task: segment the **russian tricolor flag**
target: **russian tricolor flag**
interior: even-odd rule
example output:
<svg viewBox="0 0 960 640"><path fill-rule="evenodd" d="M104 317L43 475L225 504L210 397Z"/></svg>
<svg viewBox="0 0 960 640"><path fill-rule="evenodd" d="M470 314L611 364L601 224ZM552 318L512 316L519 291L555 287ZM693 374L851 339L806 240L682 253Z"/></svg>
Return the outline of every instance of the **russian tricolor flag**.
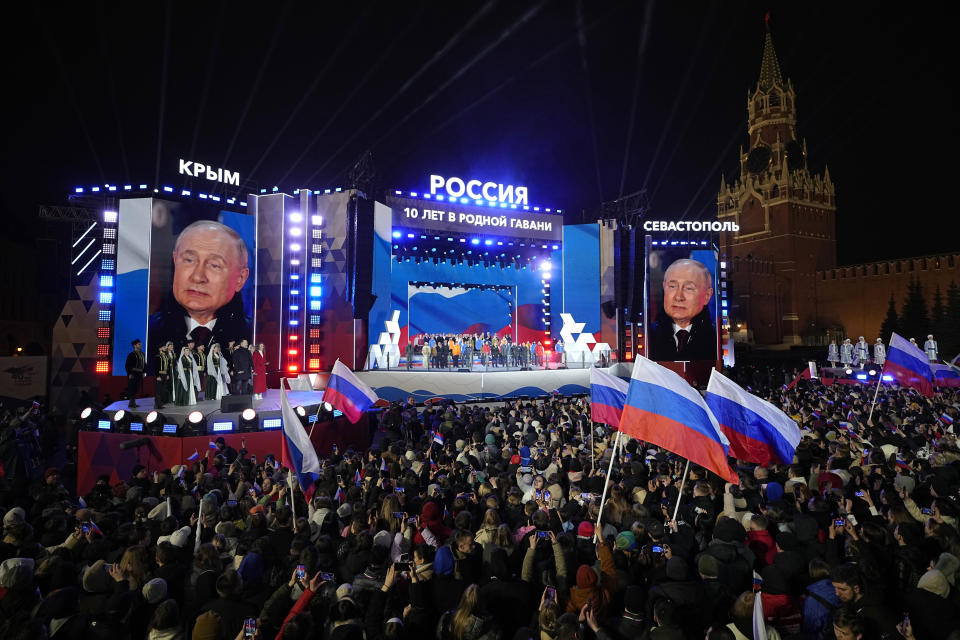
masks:
<svg viewBox="0 0 960 640"><path fill-rule="evenodd" d="M619 427L629 385L626 381L612 375L594 367L590 371L591 415L591 421L608 424L612 427Z"/></svg>
<svg viewBox="0 0 960 640"><path fill-rule="evenodd" d="M740 460L767 465L774 460L789 466L793 461L794 452L801 438L801 432L795 421L774 405L751 394L713 369L704 400L716 418L721 430L730 442L729 453Z"/></svg>
<svg viewBox="0 0 960 640"><path fill-rule="evenodd" d="M442 446L444 445L444 437L440 431L434 431L433 434L433 442L434 442Z"/></svg>
<svg viewBox="0 0 960 640"><path fill-rule="evenodd" d="M953 418L949 415L945 413L943 413L940 418L940 421L947 425L952 425L954 421Z"/></svg>
<svg viewBox="0 0 960 640"><path fill-rule="evenodd" d="M315 450L297 415L291 405L285 389L281 386L282 442L282 464L292 471L296 476L301 489L309 502L314 491L314 483L320 473L320 464Z"/></svg>
<svg viewBox="0 0 960 640"><path fill-rule="evenodd" d="M378 399L377 395L370 387L366 385L345 365L338 359L334 365L323 396L323 401L329 403L335 408L343 412L352 423L358 422L364 412L370 408Z"/></svg>
<svg viewBox="0 0 960 640"><path fill-rule="evenodd" d="M883 371L892 374L902 386L915 388L926 397L934 396L933 376L929 362L924 352L904 338L894 332L888 347Z"/></svg>
<svg viewBox="0 0 960 640"><path fill-rule="evenodd" d="M944 364L934 363L930 365L932 371L934 385L940 387L950 387L955 388L960 387L960 371L950 365Z"/></svg>
<svg viewBox="0 0 960 640"><path fill-rule="evenodd" d="M195 461L199 459L199 451L195 450L192 455L188 456L187 461Z"/></svg>
<svg viewBox="0 0 960 640"><path fill-rule="evenodd" d="M628 390L619 430L629 436L660 446L705 468L735 484L739 484L739 478L727 463L728 441L721 431L716 419L700 394L676 373L641 356L637 356Z"/></svg>
<svg viewBox="0 0 960 640"><path fill-rule="evenodd" d="M362 483L362 478L359 470L356 470L354 478L354 482L356 486L360 486Z"/></svg>
<svg viewBox="0 0 960 640"><path fill-rule="evenodd" d="M344 497L344 493L343 492L342 487L338 487L336 492L334 496L334 500L338 500L337 501L342 503Z"/></svg>

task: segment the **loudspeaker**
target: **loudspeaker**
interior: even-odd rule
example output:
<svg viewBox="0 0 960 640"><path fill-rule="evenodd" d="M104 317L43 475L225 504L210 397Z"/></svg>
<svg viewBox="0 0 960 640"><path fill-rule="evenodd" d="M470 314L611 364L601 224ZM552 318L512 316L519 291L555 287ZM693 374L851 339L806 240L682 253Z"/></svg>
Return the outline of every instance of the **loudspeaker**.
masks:
<svg viewBox="0 0 960 640"><path fill-rule="evenodd" d="M221 405L220 409L222 413L234 413L241 412L248 408L252 408L252 394L244 394L240 395L234 395L224 396L221 400Z"/></svg>

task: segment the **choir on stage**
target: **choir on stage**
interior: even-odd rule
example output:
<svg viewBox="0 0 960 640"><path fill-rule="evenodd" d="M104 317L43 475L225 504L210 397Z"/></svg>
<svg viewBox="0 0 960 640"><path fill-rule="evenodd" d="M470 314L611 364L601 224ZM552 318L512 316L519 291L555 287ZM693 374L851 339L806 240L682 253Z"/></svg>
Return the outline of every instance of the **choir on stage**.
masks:
<svg viewBox="0 0 960 640"><path fill-rule="evenodd" d="M837 345L836 340L832 340L827 348L827 360L831 367L836 367L838 360L843 367L858 367L862 369L871 363L882 368L886 359L886 351L884 341L878 337L872 347L872 359L869 345L862 335L855 344L848 338L843 340L841 344ZM928 335L922 350L931 363L938 362L938 345L933 335ZM920 348L915 338L909 338L910 343L915 347Z"/></svg>

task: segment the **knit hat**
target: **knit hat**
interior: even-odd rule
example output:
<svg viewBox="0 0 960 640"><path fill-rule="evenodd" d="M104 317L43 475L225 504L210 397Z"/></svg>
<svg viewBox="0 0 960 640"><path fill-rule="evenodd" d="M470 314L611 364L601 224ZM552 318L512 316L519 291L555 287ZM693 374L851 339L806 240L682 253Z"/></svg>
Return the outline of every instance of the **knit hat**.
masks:
<svg viewBox="0 0 960 640"><path fill-rule="evenodd" d="M746 537L746 532L742 525L737 520L727 517L719 520L714 529L714 537L718 540L725 542L743 542Z"/></svg>
<svg viewBox="0 0 960 640"><path fill-rule="evenodd" d="M636 546L635 535L630 531L625 531L618 534L616 538L615 545L616 549L623 551L633 550Z"/></svg>
<svg viewBox="0 0 960 640"><path fill-rule="evenodd" d="M24 586L32 583L35 561L30 558L11 558L4 561L0 565L0 587L10 589L20 586Z"/></svg>
<svg viewBox="0 0 960 640"><path fill-rule="evenodd" d="M784 492L782 485L776 482L771 482L767 484L766 493L767 502L773 502L782 499Z"/></svg>
<svg viewBox="0 0 960 640"><path fill-rule="evenodd" d="M949 584L943 573L936 569L932 569L923 574L918 582L917 587L939 596L944 599L948 597L950 589Z"/></svg>
<svg viewBox="0 0 960 640"><path fill-rule="evenodd" d="M178 548L184 548L189 541L191 533L191 528L185 525L168 536L160 536L156 542L159 544L165 541Z"/></svg>
<svg viewBox="0 0 960 640"><path fill-rule="evenodd" d="M716 578L719 576L720 564L716 557L708 553L704 553L699 558L697 562L698 572L703 576L709 578Z"/></svg>
<svg viewBox="0 0 960 640"><path fill-rule="evenodd" d="M391 549L393 542L393 536L389 532L385 531L380 531L373 537L373 543L374 545L383 547L387 549Z"/></svg>
<svg viewBox="0 0 960 640"><path fill-rule="evenodd" d="M337 509L337 516L343 520L347 520L352 516L353 512L352 506L348 503L345 503Z"/></svg>
<svg viewBox="0 0 960 640"><path fill-rule="evenodd" d="M436 552L433 564L434 572L439 575L452 575L454 568L454 560L452 552L449 546L443 545Z"/></svg>
<svg viewBox="0 0 960 640"><path fill-rule="evenodd" d="M336 595L337 601L348 599L353 601L352 595L353 591L352 584L348 583L344 583L338 586L336 590Z"/></svg>
<svg viewBox="0 0 960 640"><path fill-rule="evenodd" d="M142 588L142 594L147 603L152 604L158 604L166 599L168 590L166 581L162 578L154 578L146 583Z"/></svg>
<svg viewBox="0 0 960 640"><path fill-rule="evenodd" d="M675 581L685 581L689 576L689 567L684 559L677 557L671 557L666 564L665 570L668 578Z"/></svg>
<svg viewBox="0 0 960 640"><path fill-rule="evenodd" d="M220 617L212 611L208 610L197 617L191 636L192 640L220 640L221 634Z"/></svg>
<svg viewBox="0 0 960 640"><path fill-rule="evenodd" d="M5 514L3 518L3 524L4 528L10 528L25 522L26 516L24 509L20 507L14 507Z"/></svg>
<svg viewBox="0 0 960 640"><path fill-rule="evenodd" d="M589 565L582 565L577 569L576 580L577 587L581 589L587 589L596 585L598 581L596 572Z"/></svg>
<svg viewBox="0 0 960 640"><path fill-rule="evenodd" d="M588 521L583 521L578 525L577 532L577 537L586 539L588 538L592 538L594 534L594 527L592 523Z"/></svg>
<svg viewBox="0 0 960 640"><path fill-rule="evenodd" d="M486 435L484 440L486 445L495 445L496 441L496 437L491 433L486 434Z"/></svg>

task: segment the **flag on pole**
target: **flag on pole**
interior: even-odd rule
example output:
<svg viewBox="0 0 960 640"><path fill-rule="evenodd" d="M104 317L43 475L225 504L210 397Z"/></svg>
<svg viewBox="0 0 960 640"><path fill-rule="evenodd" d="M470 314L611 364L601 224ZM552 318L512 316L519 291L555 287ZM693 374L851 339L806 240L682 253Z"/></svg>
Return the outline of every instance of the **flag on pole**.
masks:
<svg viewBox="0 0 960 640"><path fill-rule="evenodd" d="M362 483L362 478L359 470L358 469L355 473L354 480L354 484L359 487Z"/></svg>
<svg viewBox="0 0 960 640"><path fill-rule="evenodd" d="M762 592L755 588L753 614L752 624L753 628L753 640L768 640L764 610L762 600Z"/></svg>
<svg viewBox="0 0 960 640"><path fill-rule="evenodd" d="M907 340L893 332L887 352L883 371L892 374L902 386L914 388L927 397L934 396L933 376L929 362L924 352Z"/></svg>
<svg viewBox="0 0 960 640"><path fill-rule="evenodd" d="M378 396L370 387L365 384L345 365L338 359L334 365L323 396L323 400L342 412L353 423L359 421L365 411L371 407L378 400Z"/></svg>
<svg viewBox="0 0 960 640"><path fill-rule="evenodd" d="M438 431L433 431L433 442L434 442L442 446L444 445L444 437L442 433Z"/></svg>
<svg viewBox="0 0 960 640"><path fill-rule="evenodd" d="M728 441L721 431L716 419L700 394L676 373L641 356L637 355L621 420L620 431L627 435L660 446L697 464L736 484L740 479L727 463Z"/></svg>
<svg viewBox="0 0 960 640"><path fill-rule="evenodd" d="M209 449L212 450L217 450L218 448L217 444L215 442L211 441L209 441L208 444Z"/></svg>
<svg viewBox="0 0 960 640"><path fill-rule="evenodd" d="M748 392L715 370L712 369L705 400L730 444L729 449L730 454L741 460L767 465L774 460L789 466L793 461L794 452L801 438L801 432L796 422L776 406Z"/></svg>
<svg viewBox="0 0 960 640"><path fill-rule="evenodd" d="M943 413L940 418L941 423L942 422L946 425L952 425L954 421L952 417L946 413Z"/></svg>
<svg viewBox="0 0 960 640"><path fill-rule="evenodd" d="M628 389L629 383L598 368L594 367L590 369L591 421L604 423L614 427L619 427Z"/></svg>
<svg viewBox="0 0 960 640"><path fill-rule="evenodd" d="M198 450L195 450L187 459L187 461L195 461L199 459L199 454Z"/></svg>
<svg viewBox="0 0 960 640"><path fill-rule="evenodd" d="M281 383L281 405L282 425L281 462L296 475L299 485L309 503L314 490L314 482L319 475L320 469L319 461L315 450L297 415L291 405L286 391Z"/></svg>
<svg viewBox="0 0 960 640"><path fill-rule="evenodd" d="M338 486L337 490L334 496L334 500L335 500L342 503L344 496L344 494L342 489L343 488Z"/></svg>
<svg viewBox="0 0 960 640"><path fill-rule="evenodd" d="M960 387L960 371L951 365L945 364L934 363L930 365L933 375L933 381L935 386L940 387L950 387L955 388Z"/></svg>

